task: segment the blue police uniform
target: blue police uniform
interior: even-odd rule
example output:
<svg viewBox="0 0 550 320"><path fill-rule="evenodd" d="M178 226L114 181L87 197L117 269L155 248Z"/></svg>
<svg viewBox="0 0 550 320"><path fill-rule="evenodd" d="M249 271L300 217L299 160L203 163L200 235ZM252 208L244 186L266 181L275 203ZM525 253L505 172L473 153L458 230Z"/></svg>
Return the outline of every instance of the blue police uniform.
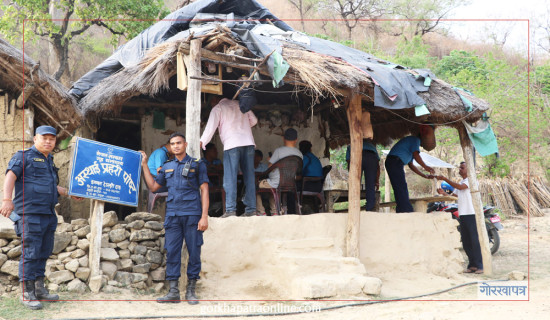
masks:
<svg viewBox="0 0 550 320"><path fill-rule="evenodd" d="M19 265L19 280L32 281L45 276L46 261L53 251L54 237L57 224L57 219L54 208L58 201L57 185L58 181L57 169L54 164L52 155L45 156L33 146L29 149L17 151L8 164L6 172L12 171L17 178L15 184L14 211L22 217L14 225L17 235L22 236L24 245Z"/></svg>
<svg viewBox="0 0 550 320"><path fill-rule="evenodd" d="M164 225L165 231L165 248L167 252L166 280L178 280L180 276L181 260L181 250L184 238L189 252L187 271L188 279L198 279L201 268L200 252L203 241L203 231L196 230L202 214L202 209L200 193L200 186L204 183L208 183L207 169L204 162L186 155L180 162L177 158L165 163L155 179L156 183L168 187L168 196L166 202L166 216ZM190 165L187 177L182 174L186 164Z"/></svg>

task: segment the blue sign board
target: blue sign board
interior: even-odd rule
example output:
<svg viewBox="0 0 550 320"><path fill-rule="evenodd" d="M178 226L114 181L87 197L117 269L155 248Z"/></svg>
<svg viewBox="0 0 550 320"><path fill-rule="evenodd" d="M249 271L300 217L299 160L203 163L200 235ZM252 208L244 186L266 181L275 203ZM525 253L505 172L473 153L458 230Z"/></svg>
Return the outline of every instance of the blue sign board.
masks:
<svg viewBox="0 0 550 320"><path fill-rule="evenodd" d="M138 204L138 193L141 170L141 154L136 151L99 142L81 138L77 138L72 160L72 165L69 186L69 194L71 195L136 207Z"/></svg>

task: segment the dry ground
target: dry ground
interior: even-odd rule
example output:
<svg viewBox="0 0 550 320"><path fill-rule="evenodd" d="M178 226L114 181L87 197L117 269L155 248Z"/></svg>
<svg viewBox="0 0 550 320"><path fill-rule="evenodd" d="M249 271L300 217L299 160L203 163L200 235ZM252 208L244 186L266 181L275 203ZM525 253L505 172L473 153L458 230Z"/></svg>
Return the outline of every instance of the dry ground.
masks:
<svg viewBox="0 0 550 320"><path fill-rule="evenodd" d="M426 297L412 301L399 301L360 306L347 307L313 313L295 315L263 316L255 317L259 319L497 319L546 319L550 313L549 291L550 259L548 245L550 238L550 215L528 219L522 217L508 219L503 223L506 229L501 232L501 249L493 256L494 276L475 275L461 275L454 279L446 279L428 274L419 274L412 270L408 273L388 271L380 276L384 284L382 295L376 299L389 299L427 293L478 280L505 279L510 271L519 271L530 274L529 301L476 301L476 286L463 287L446 293ZM47 318L62 319L94 319L108 317L116 317L120 319L154 318L175 319L174 316L190 318L223 313L236 317L236 308L243 310L247 308L272 306L276 308L314 306L328 307L357 303L357 301L255 301L204 301L196 306L190 306L185 303L166 305L161 305L154 302L155 294L133 292L125 290L117 294L107 294L75 296L66 292L61 293L62 298L69 299L75 298L105 301L70 301L47 305L43 311L35 312L22 312L14 298L4 298L0 303L0 318L15 319ZM266 299L270 294L259 287L244 293L235 299ZM215 299L217 291L227 289L204 287L199 290L203 299ZM142 300L140 301L112 301L116 299L121 300ZM529 251L530 265L526 264ZM475 301L456 301L466 299ZM528 237L530 244L528 252Z"/></svg>

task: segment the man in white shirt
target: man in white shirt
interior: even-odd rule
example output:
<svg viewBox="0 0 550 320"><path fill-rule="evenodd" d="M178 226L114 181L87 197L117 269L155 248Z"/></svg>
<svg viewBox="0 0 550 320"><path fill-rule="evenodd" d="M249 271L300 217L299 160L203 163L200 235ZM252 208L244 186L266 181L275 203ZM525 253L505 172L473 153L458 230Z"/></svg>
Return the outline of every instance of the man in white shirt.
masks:
<svg viewBox="0 0 550 320"><path fill-rule="evenodd" d="M302 154L298 148L296 148L297 142L297 130L290 128L284 132L283 141L283 145L275 150L269 160L269 167L281 159L290 156L296 156L303 158ZM269 173L269 178L259 182L259 188L277 188L280 180L279 169L275 169ZM265 215L265 210L259 193L257 196L257 215ZM273 197L271 194L269 199L271 215L277 215L281 213L276 212L276 205ZM296 200L291 196L287 198L288 202L293 202ZM290 212L295 210L289 209Z"/></svg>
<svg viewBox="0 0 550 320"><path fill-rule="evenodd" d="M437 180L443 180L450 184L454 189L453 194L457 195L458 201L459 220L461 237L463 248L469 260L468 266L464 273L471 273L482 274L483 272L482 256L480 246L477 230L475 215L472 199L469 187L468 177L466 163L461 161L459 168L459 175L464 179L458 183L454 182L443 176L437 176ZM439 194L446 194L442 189L438 189Z"/></svg>

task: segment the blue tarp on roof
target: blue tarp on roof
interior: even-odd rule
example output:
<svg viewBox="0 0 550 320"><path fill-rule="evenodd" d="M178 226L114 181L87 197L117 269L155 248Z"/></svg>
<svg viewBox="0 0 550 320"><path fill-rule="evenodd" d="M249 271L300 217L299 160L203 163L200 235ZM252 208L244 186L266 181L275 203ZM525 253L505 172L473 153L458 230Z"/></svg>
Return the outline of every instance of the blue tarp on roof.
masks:
<svg viewBox="0 0 550 320"><path fill-rule="evenodd" d="M401 109L424 105L425 101L416 93L428 91L429 86L425 85L424 79L428 77L434 80L435 76L426 70L418 70L421 76L417 77L386 61L382 61L367 53L330 41L300 34L301 41L291 37L286 38L251 31L260 24L273 24L282 32L299 34L268 11L264 6L253 0L199 0L174 12L142 32L138 36L119 48L113 55L74 83L70 91L74 96L82 98L99 82L122 68L136 64L143 58L148 49L166 41L185 39L192 31L196 35L203 34L214 28L215 24L200 25L202 18L204 23L215 17L218 22L230 28L234 36L242 41L250 51L259 57L263 57L275 50L278 54L282 52L282 41L290 41L307 50L341 59L370 75L375 82L374 95L374 106L392 109ZM272 78L279 80L281 74L277 75L275 57L271 56L267 63ZM218 17L226 15L222 22Z"/></svg>

